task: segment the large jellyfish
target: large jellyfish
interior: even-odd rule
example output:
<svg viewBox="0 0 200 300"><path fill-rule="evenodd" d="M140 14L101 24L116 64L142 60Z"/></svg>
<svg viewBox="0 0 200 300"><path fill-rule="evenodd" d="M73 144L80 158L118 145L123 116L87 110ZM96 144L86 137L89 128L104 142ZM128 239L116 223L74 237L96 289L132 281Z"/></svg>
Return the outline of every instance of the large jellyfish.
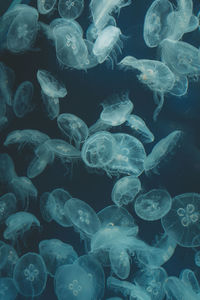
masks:
<svg viewBox="0 0 200 300"><path fill-rule="evenodd" d="M33 85L30 81L26 81L22 83L21 83L17 89L17 90L14 97L13 104L13 110L16 116L20 118L23 118L27 113L31 112L34 108L35 107L32 101L33 93L34 89Z"/></svg>
<svg viewBox="0 0 200 300"><path fill-rule="evenodd" d="M199 222L200 216L199 212L200 206L200 195L193 193L186 193L177 196L173 199L171 208L167 215L162 218L162 225L167 234L173 238L180 246L187 247L196 247L200 246L200 227Z"/></svg>
<svg viewBox="0 0 200 300"><path fill-rule="evenodd" d="M62 18L70 19L74 19L78 18L81 14L84 8L84 0L59 0L58 5L58 9L59 13Z"/></svg>
<svg viewBox="0 0 200 300"><path fill-rule="evenodd" d="M175 77L174 75L167 65L162 62L154 60L140 59L139 60L134 57L130 56L126 56L119 64L120 68L130 69L133 70L135 69L142 73L138 77L139 81L148 86L154 93L154 100L157 106L156 110L154 112L153 119L156 120L160 111L162 108L164 101L164 94L168 92L173 88L175 81Z"/></svg>

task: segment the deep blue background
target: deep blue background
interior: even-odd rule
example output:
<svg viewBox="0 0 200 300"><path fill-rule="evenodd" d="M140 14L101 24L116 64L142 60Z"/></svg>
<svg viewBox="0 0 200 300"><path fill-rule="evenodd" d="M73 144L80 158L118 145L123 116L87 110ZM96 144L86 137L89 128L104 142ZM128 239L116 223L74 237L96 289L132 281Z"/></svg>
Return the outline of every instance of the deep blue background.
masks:
<svg viewBox="0 0 200 300"><path fill-rule="evenodd" d="M31 150L26 148L21 152L14 147L4 148L2 145L8 133L16 129L38 129L54 138L63 138L57 127L56 120L50 121L43 110L41 103L40 88L36 78L37 69L46 69L55 74L65 83L68 91L67 98L60 100L61 108L61 113L66 112L74 114L81 118L90 126L98 119L101 109L100 103L108 96L115 92L130 90L130 97L134 104L134 113L143 118L155 136L155 143L174 130L180 129L185 132L183 144L175 158L162 170L160 176L153 176L148 178L143 174L141 178L143 193L152 188L165 187L172 196L187 192L200 192L200 96L199 81L190 81L187 95L181 98L166 95L164 107L156 123L152 122L152 114L155 108L151 91L139 83L134 73L121 71L115 67L112 71L105 63L85 72L81 71L61 69L57 62L54 47L40 35L37 40L35 47L38 51L31 51L24 54L15 55L7 52L0 55L0 60L13 69L16 73L15 90L22 81L30 80L35 86L34 99L37 108L23 119L17 119L10 110L9 113L10 124L0 135L0 152L9 152L15 163L16 171L19 176L26 176L26 170L29 162L32 158L33 154ZM106 175L89 174L81 161L67 168L59 160L50 165L42 174L32 181L38 189L39 197L44 191L50 191L57 187L61 187L69 191L71 195L84 201L91 205L97 212L107 206L112 204L110 195L116 178L109 179ZM134 0L131 5L122 9L116 20L123 34L129 38L124 40L124 46L122 55L118 57L118 61L126 55L132 55L138 58L154 59L158 57L157 49L151 49L146 46L143 39L143 25L145 13L153 0ZM31 237L28 238L26 248L21 242L18 248L20 255L30 251L38 251L38 242L43 239L54 238L59 238L63 241L71 244L80 256L84 253L83 241L80 240L79 234L70 229L64 229L53 222L48 224L42 220L39 210L39 198L37 204L32 203L30 209L41 220L42 228L40 233L33 231ZM175 254L168 263L164 265L169 275L178 276L182 269L187 268L193 269L200 280L200 272L194 264L194 250L185 248L177 247ZM145 222L136 217L131 206L128 211L132 212L139 226L139 237L150 243L158 235L162 233L160 222ZM78 21L85 31L90 23L89 1L85 1L85 9ZM38 299L47 299L52 300L56 299L53 290L53 281L49 278L45 292ZM185 36L184 39L197 47L200 45L200 34L198 30ZM39 16L41 21L48 23L58 15L56 10L50 17ZM2 0L0 4L0 16L9 5L9 1ZM196 15L199 10L200 4L194 0L194 11ZM152 150L153 143L144 147L148 153ZM36 1L29 1L31 5L35 6ZM137 267L133 262L133 274ZM0 232L3 232L5 226L1 226ZM116 129L124 132L123 127ZM24 299L20 295L17 299Z"/></svg>

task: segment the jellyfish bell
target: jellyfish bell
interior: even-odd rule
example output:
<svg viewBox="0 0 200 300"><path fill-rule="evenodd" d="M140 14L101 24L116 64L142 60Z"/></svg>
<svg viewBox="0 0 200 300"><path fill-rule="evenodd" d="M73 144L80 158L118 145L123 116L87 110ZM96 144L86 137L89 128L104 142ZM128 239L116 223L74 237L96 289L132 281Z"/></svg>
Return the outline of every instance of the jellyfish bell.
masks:
<svg viewBox="0 0 200 300"><path fill-rule="evenodd" d="M59 0L58 3L58 11L61 17L63 18L70 19L74 19L78 18L81 14L84 8L84 0Z"/></svg>
<svg viewBox="0 0 200 300"><path fill-rule="evenodd" d="M25 81L19 85L15 94L13 102L13 110L15 114L18 118L22 118L27 114L32 111L33 111L34 107L35 107L32 100L33 96L34 88L33 84L29 81Z"/></svg>
<svg viewBox="0 0 200 300"><path fill-rule="evenodd" d="M54 8L56 4L57 0L37 0L37 5L38 11L39 13L44 15L47 14L48 14L53 11Z"/></svg>

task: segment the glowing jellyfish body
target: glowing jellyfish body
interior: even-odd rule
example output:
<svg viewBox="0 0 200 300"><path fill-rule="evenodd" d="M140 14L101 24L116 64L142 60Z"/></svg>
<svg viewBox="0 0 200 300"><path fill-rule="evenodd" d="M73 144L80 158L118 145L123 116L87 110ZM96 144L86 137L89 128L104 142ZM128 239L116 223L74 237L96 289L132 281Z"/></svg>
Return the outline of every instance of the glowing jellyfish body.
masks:
<svg viewBox="0 0 200 300"><path fill-rule="evenodd" d="M14 178L17 176L15 170L14 164L12 158L6 153L0 153L0 183L4 184L8 184Z"/></svg>
<svg viewBox="0 0 200 300"><path fill-rule="evenodd" d="M119 47L119 48L121 52L122 44L122 43L120 39L121 31L118 27L112 26L110 25L103 29L99 34L93 46L93 52L95 56L96 56L99 63L102 63L107 59L114 48Z"/></svg>
<svg viewBox="0 0 200 300"><path fill-rule="evenodd" d="M159 61L142 59L139 60L134 57L130 56L126 56L119 64L120 68L130 69L132 70L137 69L141 74L137 76L140 82L148 86L154 93L154 101L157 106L156 110L154 112L153 119L156 120L159 113L162 108L164 101L164 94L172 89L174 85L175 79L174 75L168 66L164 63Z"/></svg>
<svg viewBox="0 0 200 300"><path fill-rule="evenodd" d="M14 284L12 278L5 278L1 277L0 280L0 300L15 300L18 294Z"/></svg>
<svg viewBox="0 0 200 300"><path fill-rule="evenodd" d="M78 258L77 254L73 248L72 246L57 239L52 239L48 240L42 240L39 244L39 252L42 257L43 258L46 265L48 271L51 276L55 275L57 269L62 265L71 264Z"/></svg>
<svg viewBox="0 0 200 300"><path fill-rule="evenodd" d="M114 273L121 279L125 279L129 276L130 270L130 259L129 254L128 254L126 249L123 248L125 247L120 247L120 245L117 247L115 246L109 250L109 256L111 264L111 268Z"/></svg>
<svg viewBox="0 0 200 300"><path fill-rule="evenodd" d="M60 139L51 139L46 142L45 143L45 144L49 149L51 151L54 153L55 157L71 162L71 160L80 158L80 151L65 141Z"/></svg>
<svg viewBox="0 0 200 300"><path fill-rule="evenodd" d="M70 141L74 141L76 148L78 148L79 150L81 143L82 143L86 140L89 134L87 124L86 126L85 122L75 115L66 113L63 113L62 115L61 113L57 119L57 123L59 128L64 134L64 135L68 137Z"/></svg>
<svg viewBox="0 0 200 300"><path fill-rule="evenodd" d="M61 17L63 18L70 19L74 19L78 18L81 14L84 8L84 0L59 0L58 5L58 11Z"/></svg>
<svg viewBox="0 0 200 300"><path fill-rule="evenodd" d="M47 277L46 267L44 262L41 256L35 253L34 253L29 252L24 255L20 257L15 266L13 277L14 282L17 289L20 294L26 297L35 297L40 295L44 290L46 285Z"/></svg>
<svg viewBox="0 0 200 300"><path fill-rule="evenodd" d="M138 116L133 114L129 114L131 115L128 115L126 121L127 121L126 124L131 130L132 131L134 136L140 140L141 140L142 143L150 143L154 141L154 136L153 134L146 125L144 121Z"/></svg>
<svg viewBox="0 0 200 300"><path fill-rule="evenodd" d="M40 223L38 219L32 214L27 212L22 212L22 211L11 215L6 219L5 223L7 227L4 232L3 234L4 238L8 240L15 241L18 237L22 237L23 233L30 230L32 226L39 227L40 227Z"/></svg>
<svg viewBox="0 0 200 300"><path fill-rule="evenodd" d="M5 219L7 219L7 217L15 212L17 207L17 201L15 195L12 193L7 193L0 197L0 223L4 222Z"/></svg>
<svg viewBox="0 0 200 300"><path fill-rule="evenodd" d="M153 189L147 193L140 196L136 199L134 206L136 214L141 218L148 221L153 221L161 219L164 216L168 213L170 209L172 204L172 200L171 197L167 191L159 189Z"/></svg>
<svg viewBox="0 0 200 300"><path fill-rule="evenodd" d="M1 241L0 242L0 261L1 261L0 265L0 269L1 277L13 277L13 273L15 265L19 258L17 253L13 247Z"/></svg>
<svg viewBox="0 0 200 300"><path fill-rule="evenodd" d="M110 97L107 99L102 103L103 110L100 115L100 119L102 122L111 126L117 126L123 124L126 120L128 116L131 112L133 109L133 104L129 98L128 92L126 92L120 95L116 94L115 94Z"/></svg>
<svg viewBox="0 0 200 300"><path fill-rule="evenodd" d="M41 14L47 14L51 12L54 8L57 1L58 0L37 0L37 4L38 12Z"/></svg>
<svg viewBox="0 0 200 300"><path fill-rule="evenodd" d="M95 286L92 285L92 281L89 281L88 278L87 272L81 267L77 264L68 264L70 265L65 265L58 268L56 272L54 280L55 292L59 300L71 299L72 300L91 300L93 299L94 289Z"/></svg>
<svg viewBox="0 0 200 300"><path fill-rule="evenodd" d="M33 85L30 81L26 81L22 83L21 83L17 89L17 90L14 97L13 104L13 110L16 116L20 118L23 118L26 114L30 112L34 109L34 105L32 101L33 93L34 89Z"/></svg>
<svg viewBox="0 0 200 300"><path fill-rule="evenodd" d="M94 210L88 204L81 200L73 198L71 198L66 202L64 208L66 217L70 218L70 219L73 224L78 230L78 231L83 232L86 236L90 237L92 236L99 230L100 226L100 222L98 217Z"/></svg>
<svg viewBox="0 0 200 300"><path fill-rule="evenodd" d="M38 13L36 9L30 6L26 5L18 5L16 9L18 13L17 14L10 26L8 31L7 40L7 46L8 50L14 53L17 53L24 52L30 49L35 41L37 35L38 29Z"/></svg>
<svg viewBox="0 0 200 300"><path fill-rule="evenodd" d="M200 60L199 49L193 46L188 43L181 41L175 41L168 39L166 39L162 42L161 47L161 58L163 62L167 64L170 69L176 74L182 76L190 76L199 75L200 73Z"/></svg>
<svg viewBox="0 0 200 300"><path fill-rule="evenodd" d="M179 276L179 277L183 283L187 286L188 286L188 288L193 290L194 293L198 294L200 291L200 286L197 278L195 274L192 270L188 269L183 269Z"/></svg>
<svg viewBox="0 0 200 300"><path fill-rule="evenodd" d="M141 185L140 181L137 177L133 176L125 176L118 180L113 187L111 197L113 202L118 206L127 205L133 201L141 189Z"/></svg>
<svg viewBox="0 0 200 300"><path fill-rule="evenodd" d="M174 198L173 199L171 208L167 215L162 218L162 225L166 233L170 236L180 245L184 247L196 247L200 245L199 222L200 214L199 216L200 202L200 195L193 193L188 193L179 195Z"/></svg>
<svg viewBox="0 0 200 300"><path fill-rule="evenodd" d="M145 149L140 141L134 137L128 134L120 133L115 133L117 134L113 134L113 136L115 140L115 146L114 159L110 162L108 167L109 169L110 174L124 174L138 176L143 172L144 168L144 161L146 157Z"/></svg>
<svg viewBox="0 0 200 300"><path fill-rule="evenodd" d="M187 76L179 75L175 74L175 82L173 87L169 92L170 94L180 97L180 96L184 96L187 93L188 89L188 80Z"/></svg>
<svg viewBox="0 0 200 300"><path fill-rule="evenodd" d="M143 34L145 42L148 47L155 47L159 45L162 40L168 37L172 30L172 24L168 24L168 20L167 18L170 13L173 12L173 7L171 3L167 0L155 0L151 5L147 11L144 22L144 29Z"/></svg>
<svg viewBox="0 0 200 300"><path fill-rule="evenodd" d="M154 147L152 151L147 157L144 163L144 167L147 174L151 172L156 173L158 173L158 170L161 164L164 164L168 160L176 153L177 149L180 144L183 134L183 132L179 130L176 130L172 132L167 136L159 141Z"/></svg>
<svg viewBox="0 0 200 300"><path fill-rule="evenodd" d="M60 113L60 109L59 98L55 97L51 97L47 95L42 91L41 93L43 105L47 115L50 120L53 120L58 117L59 113Z"/></svg>
<svg viewBox="0 0 200 300"><path fill-rule="evenodd" d="M181 280L176 277L171 276L167 278L164 283L164 290L168 299L180 300L178 299L184 300L191 299L198 300L199 297L198 297L196 293L194 293L192 289L188 288L188 285L184 284Z"/></svg>
<svg viewBox="0 0 200 300"><path fill-rule="evenodd" d="M67 91L63 84L58 81L51 73L46 70L41 70L41 69L37 71L37 79L40 85L43 92L48 96L52 98L62 98L66 96L67 95Z"/></svg>

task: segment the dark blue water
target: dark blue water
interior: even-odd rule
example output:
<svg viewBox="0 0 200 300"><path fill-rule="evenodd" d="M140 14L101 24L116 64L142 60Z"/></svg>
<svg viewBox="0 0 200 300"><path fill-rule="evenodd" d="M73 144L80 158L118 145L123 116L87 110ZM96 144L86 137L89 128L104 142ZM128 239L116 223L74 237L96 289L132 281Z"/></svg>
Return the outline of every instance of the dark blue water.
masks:
<svg viewBox="0 0 200 300"><path fill-rule="evenodd" d="M142 187L145 192L153 188L165 187L172 196L188 192L200 192L200 86L199 81L189 83L189 89L186 96L179 98L166 95L164 107L156 123L152 122L152 115L155 108L152 92L139 83L134 73L108 68L105 63L85 72L73 70L61 69L57 62L54 47L40 35L35 44L36 50L16 55L6 52L0 56L0 60L16 72L15 90L22 81L29 80L34 84L35 90L34 94L35 110L22 119L17 119L10 110L9 114L10 122L7 128L0 133L0 152L8 152L15 164L16 171L19 176L26 176L27 167L32 157L32 151L26 148L22 151L18 151L15 147L6 148L2 145L8 133L16 129L37 129L47 134L52 138L63 138L57 126L56 120L50 121L45 114L41 105L40 87L36 79L36 73L38 69L46 69L55 74L65 83L68 93L66 99L60 101L61 113L66 112L74 114L84 120L88 126L92 125L98 118L101 111L100 103L109 95L124 90L130 90L130 97L134 104L134 113L143 118L155 136L155 143L160 139L176 129L180 129L185 132L184 145L174 160L169 162L160 175L148 178L144 175L141 176ZM106 175L92 174L88 173L82 162L66 167L60 161L56 161L39 176L32 180L40 195L44 192L60 187L68 190L71 195L86 202L98 212L98 211L111 204L111 191L116 178L109 179ZM157 50L148 48L145 44L143 38L143 25L145 13L152 2L151 0L134 0L132 5L122 9L117 19L117 23L123 34L129 38L124 40L124 46L122 55L118 57L118 61L126 55L131 55L139 58L154 59L158 57ZM57 238L72 245L79 255L84 254L84 245L80 238L79 234L70 229L64 229L54 222L47 224L42 220L39 210L39 197L37 204L31 203L30 209L40 219L42 226L41 232L35 231L27 238L26 246L20 245L18 250L21 255L29 251L38 252L38 242L43 239ZM181 270L185 268L192 268L200 281L200 272L194 264L194 253L192 249L182 248L178 246L173 257L164 266L169 275L178 276ZM139 236L148 243L163 232L160 222L146 222L139 219L135 214L133 209L130 205L129 210L134 216L139 227ZM53 289L53 280L49 277L47 286L44 293L36 299L46 300L56 300ZM89 1L85 1L85 9L78 21L85 31L90 23ZM200 31L184 35L184 40L198 47L200 43ZM10 4L6 0L2 0L0 4L0 14L2 14ZM47 17L40 16L41 21L48 23L54 18L58 16L56 10L53 16ZM194 1L194 12L198 13L200 6L199 1ZM154 143L146 146L147 154L151 151ZM114 294L114 293L107 291L105 296ZM30 5L35 6L35 1L30 1ZM18 296L17 300L26 298ZM138 267L133 264L133 269ZM5 229L3 225L1 232Z"/></svg>

